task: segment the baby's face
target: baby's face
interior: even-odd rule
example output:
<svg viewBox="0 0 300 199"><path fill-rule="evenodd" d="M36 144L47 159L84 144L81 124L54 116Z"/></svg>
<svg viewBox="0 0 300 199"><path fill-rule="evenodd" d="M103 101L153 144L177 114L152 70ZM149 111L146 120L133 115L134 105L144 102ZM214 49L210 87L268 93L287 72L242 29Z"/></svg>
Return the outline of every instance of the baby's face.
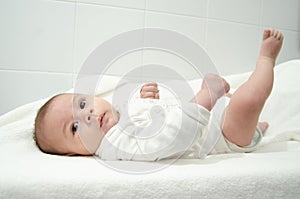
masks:
<svg viewBox="0 0 300 199"><path fill-rule="evenodd" d="M64 94L55 98L46 116L46 123L44 126L44 133L52 146L53 146L62 153L69 154L76 154L89 155L95 153L100 144L103 137L108 131L112 127L118 122L119 116L115 109L106 101L100 98L84 95Z"/></svg>

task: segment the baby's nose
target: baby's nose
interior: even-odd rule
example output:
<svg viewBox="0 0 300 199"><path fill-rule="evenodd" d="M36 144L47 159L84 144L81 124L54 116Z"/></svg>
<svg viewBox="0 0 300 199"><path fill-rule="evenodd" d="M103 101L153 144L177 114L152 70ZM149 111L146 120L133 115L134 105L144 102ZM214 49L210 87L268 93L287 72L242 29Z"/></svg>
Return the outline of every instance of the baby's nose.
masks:
<svg viewBox="0 0 300 199"><path fill-rule="evenodd" d="M94 112L94 109L89 109L86 114L86 118L85 116L86 122L90 122Z"/></svg>

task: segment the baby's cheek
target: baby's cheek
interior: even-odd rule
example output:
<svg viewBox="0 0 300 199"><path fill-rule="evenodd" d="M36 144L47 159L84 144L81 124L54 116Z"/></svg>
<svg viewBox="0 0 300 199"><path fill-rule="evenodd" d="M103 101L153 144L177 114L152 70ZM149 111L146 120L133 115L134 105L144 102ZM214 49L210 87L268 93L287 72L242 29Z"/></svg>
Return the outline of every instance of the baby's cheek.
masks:
<svg viewBox="0 0 300 199"><path fill-rule="evenodd" d="M82 142L85 147L89 152L94 153L97 149L99 146L103 136L102 135L101 131L100 133L100 128L96 128L95 126L88 126L91 128L87 128L86 131L85 131L80 134L80 138Z"/></svg>
<svg viewBox="0 0 300 199"><path fill-rule="evenodd" d="M105 127L106 128L102 130L105 131L101 133L106 134L115 124L116 126L116 122L113 118L109 118L109 119Z"/></svg>

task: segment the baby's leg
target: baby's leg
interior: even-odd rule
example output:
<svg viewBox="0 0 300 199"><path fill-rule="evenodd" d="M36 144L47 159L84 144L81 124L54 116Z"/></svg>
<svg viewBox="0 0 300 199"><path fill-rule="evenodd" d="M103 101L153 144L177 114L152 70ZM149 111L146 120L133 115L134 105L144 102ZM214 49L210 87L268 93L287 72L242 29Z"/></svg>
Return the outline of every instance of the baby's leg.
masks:
<svg viewBox="0 0 300 199"><path fill-rule="evenodd" d="M229 91L230 87L228 83L221 77L217 75L213 74L209 74L204 77L201 89L197 94L192 101L204 107L208 110L211 111L217 100Z"/></svg>
<svg viewBox="0 0 300 199"><path fill-rule="evenodd" d="M223 122L222 131L225 137L232 142L239 146L248 146L251 142L258 122L259 116L263 108L264 104L271 92L273 84L273 67L274 67L276 58L281 48L283 40L283 35L276 30L265 30L259 56L255 70L247 81L237 89L237 90L232 96L229 104L226 108Z"/></svg>

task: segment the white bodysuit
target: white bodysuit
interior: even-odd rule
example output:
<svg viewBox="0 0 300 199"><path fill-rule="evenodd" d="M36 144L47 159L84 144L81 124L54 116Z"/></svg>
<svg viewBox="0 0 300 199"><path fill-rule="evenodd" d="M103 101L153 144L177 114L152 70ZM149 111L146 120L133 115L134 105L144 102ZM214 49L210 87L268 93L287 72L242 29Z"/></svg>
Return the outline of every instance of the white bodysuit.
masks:
<svg viewBox="0 0 300 199"><path fill-rule="evenodd" d="M233 151L246 152L254 150L261 138L260 136L250 148L239 147L229 142L225 139L220 130L221 112L223 113L226 101L219 100L211 114L206 108L194 103L189 103L181 104L162 100L144 99L138 99L126 109L127 104L124 104L123 107L116 107L120 114L119 122L107 132L95 154L104 160L125 160L148 161L154 161L173 158L203 158L209 154L229 152ZM212 114L217 113L215 118Z"/></svg>

